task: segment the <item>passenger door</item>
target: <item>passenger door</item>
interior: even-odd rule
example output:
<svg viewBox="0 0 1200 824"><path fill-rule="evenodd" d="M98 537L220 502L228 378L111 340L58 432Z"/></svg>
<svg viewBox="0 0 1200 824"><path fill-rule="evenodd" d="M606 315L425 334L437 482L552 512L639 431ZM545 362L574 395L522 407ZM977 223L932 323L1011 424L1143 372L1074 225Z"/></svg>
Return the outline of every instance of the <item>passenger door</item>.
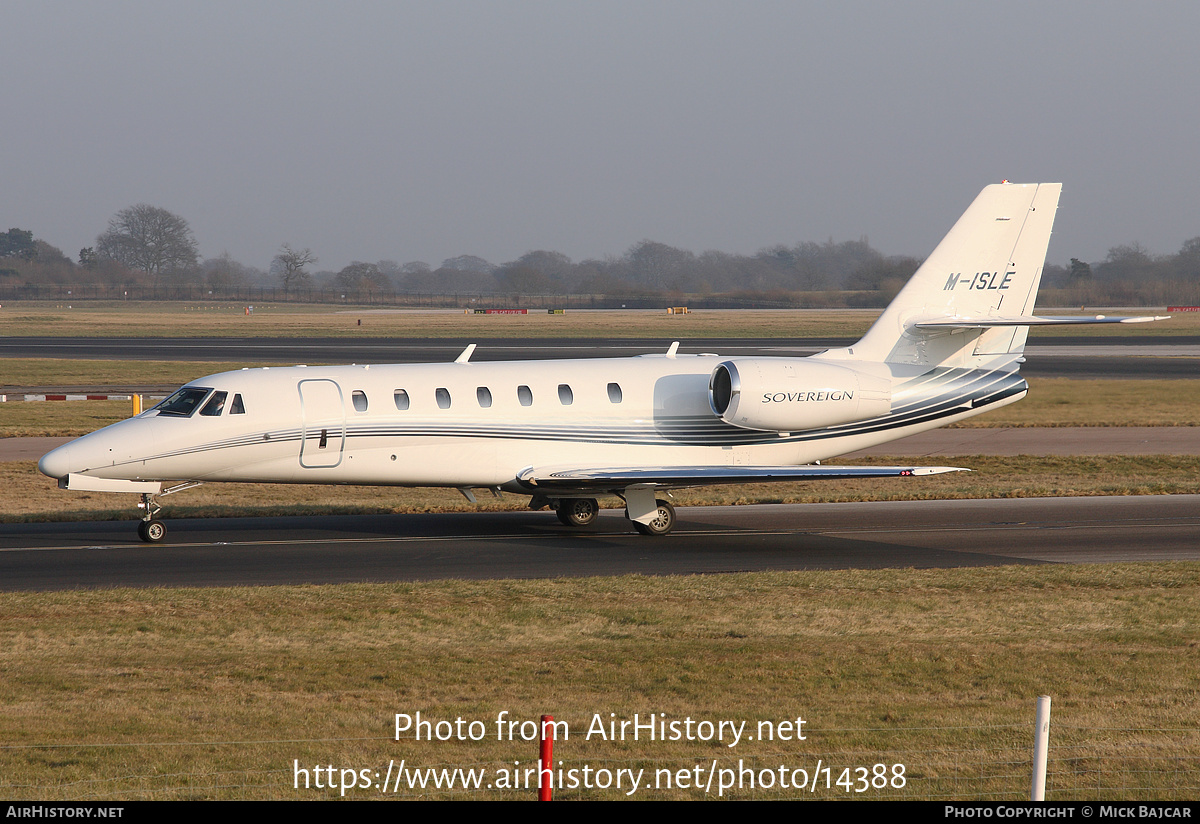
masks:
<svg viewBox="0 0 1200 824"><path fill-rule="evenodd" d="M338 466L341 462L345 443L345 402L340 387L335 381L328 379L301 380L298 385L302 410L302 435L299 459L300 465L305 468L329 468Z"/></svg>

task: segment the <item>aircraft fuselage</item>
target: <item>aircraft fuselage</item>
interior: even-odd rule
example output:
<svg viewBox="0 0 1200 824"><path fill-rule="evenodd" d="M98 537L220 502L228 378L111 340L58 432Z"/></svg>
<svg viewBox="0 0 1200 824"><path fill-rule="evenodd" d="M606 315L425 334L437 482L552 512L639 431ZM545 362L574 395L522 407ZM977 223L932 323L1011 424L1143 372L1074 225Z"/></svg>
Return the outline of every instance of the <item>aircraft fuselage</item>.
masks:
<svg viewBox="0 0 1200 824"><path fill-rule="evenodd" d="M854 391L839 385L806 384L804 373L748 392L743 404L768 408L789 405L797 423L786 431L745 428L724 422L712 407L710 380L716 366L729 362L714 355L651 355L631 358L434 364L272 367L221 373L187 383L197 396L189 414L163 412L156 408L83 437L45 456L40 465L45 474L136 481L207 481L522 488L517 476L528 467L804 465L918 432L1019 399L1025 392L1025 381L1011 371L918 370L877 365L873 373L886 375L892 387L886 413L836 426L806 427L802 421L836 415L828 409L852 402ZM218 414L203 414L218 393L226 393ZM762 363L777 360L740 358L733 363ZM807 359L777 359L802 365Z"/></svg>

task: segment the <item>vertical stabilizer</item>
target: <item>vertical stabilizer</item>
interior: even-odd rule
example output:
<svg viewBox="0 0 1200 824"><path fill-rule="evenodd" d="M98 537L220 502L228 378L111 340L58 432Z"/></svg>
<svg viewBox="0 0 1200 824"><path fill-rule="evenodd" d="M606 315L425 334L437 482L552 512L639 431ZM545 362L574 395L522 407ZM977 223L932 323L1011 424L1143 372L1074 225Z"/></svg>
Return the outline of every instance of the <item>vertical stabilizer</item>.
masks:
<svg viewBox="0 0 1200 824"><path fill-rule="evenodd" d="M1028 330L1027 326L986 326L987 319L1030 315L1034 307L1062 184L1003 184L987 185L858 344L848 349L830 351L824 357L938 366L977 366L998 356L1010 357L1021 354ZM916 329L917 322L959 318L981 320L980 328Z"/></svg>

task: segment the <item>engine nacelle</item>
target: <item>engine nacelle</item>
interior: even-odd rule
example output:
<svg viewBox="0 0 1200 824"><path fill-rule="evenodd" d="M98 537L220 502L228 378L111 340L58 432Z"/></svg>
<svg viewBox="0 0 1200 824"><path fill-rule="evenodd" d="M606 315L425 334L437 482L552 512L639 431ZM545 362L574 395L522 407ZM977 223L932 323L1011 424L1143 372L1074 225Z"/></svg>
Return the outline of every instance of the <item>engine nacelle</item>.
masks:
<svg viewBox="0 0 1200 824"><path fill-rule="evenodd" d="M728 424L749 429L772 431L799 431L855 422L887 414L891 406L891 377L845 366L799 358L745 358L725 361L716 366L710 377L709 400L712 411Z"/></svg>

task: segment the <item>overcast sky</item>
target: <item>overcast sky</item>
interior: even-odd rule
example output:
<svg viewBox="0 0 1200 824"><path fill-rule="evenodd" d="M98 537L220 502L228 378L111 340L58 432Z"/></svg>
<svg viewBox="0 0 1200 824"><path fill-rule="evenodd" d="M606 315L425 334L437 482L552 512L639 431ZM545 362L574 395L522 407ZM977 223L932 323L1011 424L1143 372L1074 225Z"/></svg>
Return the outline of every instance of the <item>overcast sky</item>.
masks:
<svg viewBox="0 0 1200 824"><path fill-rule="evenodd" d="M187 218L206 258L227 251L244 264L265 268L282 243L311 248L324 268L337 270L354 260L428 261L471 253L501 264L533 249L557 250L576 260L619 254L645 237L688 249L749 253L779 243L867 238L884 253L925 256L984 184L1001 180L1065 183L1049 261L1101 260L1110 246L1138 241L1155 253L1171 253L1200 232L1200 3L1016 2L528 2L79 2L0 0L0 230L22 227L76 257L123 207L146 202Z"/></svg>

